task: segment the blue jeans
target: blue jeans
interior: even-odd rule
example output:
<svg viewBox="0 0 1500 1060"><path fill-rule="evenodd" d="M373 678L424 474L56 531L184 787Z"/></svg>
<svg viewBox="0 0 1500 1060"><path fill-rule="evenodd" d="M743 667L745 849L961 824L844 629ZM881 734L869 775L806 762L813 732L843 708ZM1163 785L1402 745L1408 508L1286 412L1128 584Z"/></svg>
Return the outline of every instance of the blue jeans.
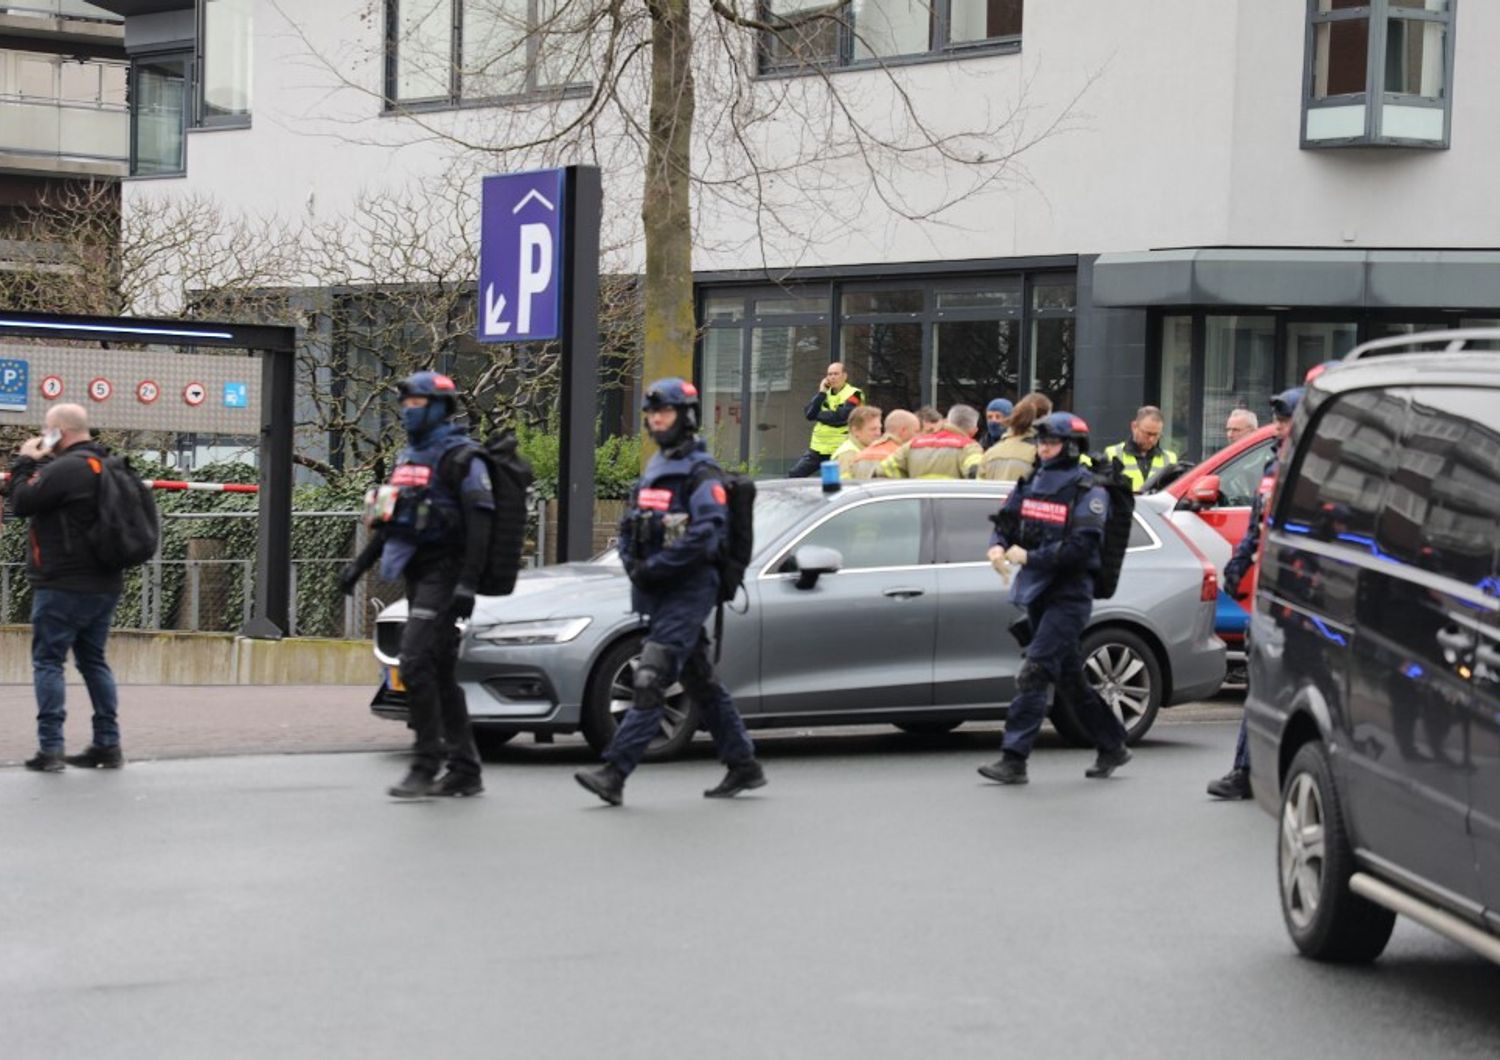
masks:
<svg viewBox="0 0 1500 1060"><path fill-rule="evenodd" d="M117 694L114 678L105 658L106 641L119 593L90 593L59 589L37 588L34 593L32 610L33 640L32 653L40 751L59 754L64 750L65 692L64 666L70 648L89 692L93 708L93 745L104 749L120 745L117 717Z"/></svg>

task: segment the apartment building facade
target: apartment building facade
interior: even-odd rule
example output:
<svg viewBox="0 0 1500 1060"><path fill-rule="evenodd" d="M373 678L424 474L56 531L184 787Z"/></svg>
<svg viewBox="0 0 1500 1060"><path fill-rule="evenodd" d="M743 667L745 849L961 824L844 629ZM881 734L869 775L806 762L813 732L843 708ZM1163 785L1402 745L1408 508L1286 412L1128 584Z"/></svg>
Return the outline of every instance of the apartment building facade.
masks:
<svg viewBox="0 0 1500 1060"><path fill-rule="evenodd" d="M702 336L696 364L716 449L767 474L783 470L807 444L801 409L833 359L884 408L986 401L1039 388L1090 420L1101 444L1122 436L1137 404L1162 405L1172 447L1196 456L1217 446L1225 413L1241 404L1264 413L1267 396L1365 337L1500 318L1500 227L1485 178L1500 154L1494 131L1500 101L1486 47L1500 37L1500 6L1464 0L1160 0L1144 7L1083 0L766 0L756 10L782 32L700 35L700 86L737 84L751 103L810 84L895 134L917 114L925 136L1010 159L996 179L974 182L975 159L933 156L871 174L845 156L819 158L808 108L755 125L768 164L754 176L782 189L775 227L748 197L699 202L694 266ZM103 0L126 21L134 150L124 205L174 193L211 195L264 215L335 215L370 187L431 184L454 172L465 144L514 149L531 116L585 107L592 91L587 61L559 62L559 30L586 0L332 0L314 5L274 0ZM643 182L639 152L615 151L602 160L619 267L639 269L644 256L634 222ZM162 85L176 85L176 123L161 120ZM566 151L538 162L587 161Z"/></svg>

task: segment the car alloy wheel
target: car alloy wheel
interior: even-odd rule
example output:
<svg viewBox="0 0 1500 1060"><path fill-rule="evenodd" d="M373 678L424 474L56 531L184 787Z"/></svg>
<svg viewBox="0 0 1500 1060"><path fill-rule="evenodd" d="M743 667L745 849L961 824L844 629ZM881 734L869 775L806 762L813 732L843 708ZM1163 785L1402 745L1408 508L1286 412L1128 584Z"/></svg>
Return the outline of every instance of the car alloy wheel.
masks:
<svg viewBox="0 0 1500 1060"><path fill-rule="evenodd" d="M689 724L693 712L685 690L679 680L666 690L661 728L648 747L651 752L659 751L673 741L685 724ZM640 657L637 653L617 668L610 682L608 708L616 726L623 722L625 713L634 706L634 681L636 668Z"/></svg>
<svg viewBox="0 0 1500 1060"><path fill-rule="evenodd" d="M1300 773L1293 777L1285 797L1281 820L1280 853L1280 876L1284 908L1294 927L1305 931L1315 918L1322 898L1325 862L1324 815L1321 797L1313 777L1307 773Z"/></svg>
<svg viewBox="0 0 1500 1060"><path fill-rule="evenodd" d="M1117 640L1110 640L1099 645L1085 660L1085 676L1120 721L1132 739L1137 738L1143 721L1148 727L1156 712L1152 709L1153 690L1153 674L1145 658L1133 645Z"/></svg>

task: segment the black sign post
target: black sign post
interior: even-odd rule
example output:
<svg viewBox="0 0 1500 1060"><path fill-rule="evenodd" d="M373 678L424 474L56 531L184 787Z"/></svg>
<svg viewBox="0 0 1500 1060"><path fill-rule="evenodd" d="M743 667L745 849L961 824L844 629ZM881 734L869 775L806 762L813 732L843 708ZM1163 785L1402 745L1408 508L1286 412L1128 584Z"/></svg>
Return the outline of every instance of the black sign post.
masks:
<svg viewBox="0 0 1500 1060"><path fill-rule="evenodd" d="M558 560L564 562L586 560L593 552L592 538L595 485L594 462L599 380L599 247L602 207L601 170L592 166L570 166L565 169L564 255L563 268L560 407L562 411L558 498Z"/></svg>

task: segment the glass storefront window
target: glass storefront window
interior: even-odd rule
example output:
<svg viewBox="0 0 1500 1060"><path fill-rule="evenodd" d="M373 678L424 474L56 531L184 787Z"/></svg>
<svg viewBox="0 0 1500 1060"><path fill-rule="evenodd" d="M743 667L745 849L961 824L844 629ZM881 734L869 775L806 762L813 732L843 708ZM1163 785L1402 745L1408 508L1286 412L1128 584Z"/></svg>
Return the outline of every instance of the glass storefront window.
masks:
<svg viewBox="0 0 1500 1060"><path fill-rule="evenodd" d="M1017 281L1012 285L960 290L940 290L936 292L936 307L941 310L962 309L1020 308L1022 303L1021 284Z"/></svg>
<svg viewBox="0 0 1500 1060"><path fill-rule="evenodd" d="M738 464L743 458L741 443L743 416L742 394L743 388L743 330L736 328L709 328L703 335L703 365L701 374L703 435L712 453L721 463Z"/></svg>
<svg viewBox="0 0 1500 1060"><path fill-rule="evenodd" d="M201 124L247 124L251 113L253 48L252 43L252 0L204 0L203 9L201 89L202 95Z"/></svg>
<svg viewBox="0 0 1500 1060"><path fill-rule="evenodd" d="M804 417L804 406L817 389L831 359L830 327L821 324L760 326L751 329L750 389L750 470L755 475L782 477L807 449L812 425Z"/></svg>
<svg viewBox="0 0 1500 1060"><path fill-rule="evenodd" d="M863 389L869 402L887 412L899 408L915 411L922 405L922 323L890 323L886 324L852 324L843 326L841 358L852 382Z"/></svg>
<svg viewBox="0 0 1500 1060"><path fill-rule="evenodd" d="M1072 318L1034 320L1032 327L1032 357L1034 368L1032 389L1046 394L1052 401L1056 409L1073 410L1073 374L1076 325Z"/></svg>
<svg viewBox="0 0 1500 1060"><path fill-rule="evenodd" d="M145 176L184 173L184 126L190 58L186 54L137 60L133 68L135 89L131 111L132 127L132 175Z"/></svg>
<svg viewBox="0 0 1500 1060"><path fill-rule="evenodd" d="M1357 344L1358 325L1352 322L1322 323L1288 322L1286 329L1286 356L1288 385L1295 385L1304 379L1308 370L1321 363L1341 358ZM1258 415L1264 420L1263 410L1256 409Z"/></svg>
<svg viewBox="0 0 1500 1060"><path fill-rule="evenodd" d="M1192 407L1191 368L1193 356L1192 340L1193 320L1191 316L1177 315L1163 317L1161 333L1161 363L1159 407L1163 410L1165 426L1162 444L1185 458L1188 453L1199 456L1190 444Z"/></svg>
<svg viewBox="0 0 1500 1060"><path fill-rule="evenodd" d="M783 296L784 297L758 298L754 304L754 311L757 316L812 313L827 313L829 309L828 297L805 297Z"/></svg>
<svg viewBox="0 0 1500 1060"><path fill-rule="evenodd" d="M934 406L944 411L957 402L967 404L982 412L990 400L999 397L1017 400L1019 387L1021 323L1019 319L982 321L940 321L934 327L932 395Z"/></svg>
<svg viewBox="0 0 1500 1060"><path fill-rule="evenodd" d="M1202 434L1195 452L1210 453L1219 446L1228 413L1239 406L1261 411L1275 387L1275 318L1271 316L1210 316L1206 319Z"/></svg>
<svg viewBox="0 0 1500 1060"><path fill-rule="evenodd" d="M842 301L842 312L845 318L863 314L894 313L920 313L924 307L924 293L921 288L845 292Z"/></svg>

